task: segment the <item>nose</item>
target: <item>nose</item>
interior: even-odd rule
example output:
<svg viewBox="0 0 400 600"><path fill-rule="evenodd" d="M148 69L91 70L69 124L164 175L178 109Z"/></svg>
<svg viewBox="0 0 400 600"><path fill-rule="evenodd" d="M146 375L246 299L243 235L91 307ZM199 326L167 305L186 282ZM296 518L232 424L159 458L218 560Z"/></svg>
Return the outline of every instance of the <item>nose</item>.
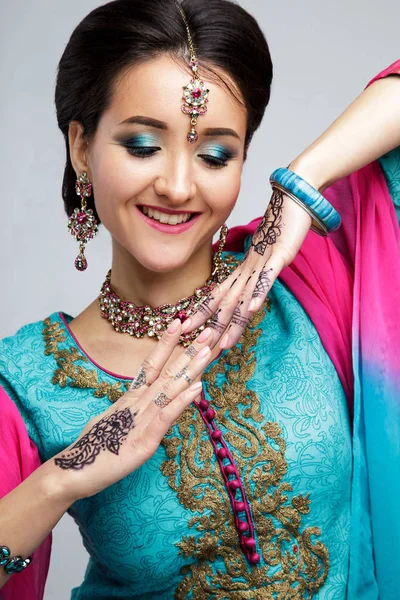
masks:
<svg viewBox="0 0 400 600"><path fill-rule="evenodd" d="M181 205L196 196L196 187L192 177L192 173L189 165L182 156L179 160L170 161L166 167L165 172L156 179L154 183L154 188L157 195L166 197L171 205Z"/></svg>

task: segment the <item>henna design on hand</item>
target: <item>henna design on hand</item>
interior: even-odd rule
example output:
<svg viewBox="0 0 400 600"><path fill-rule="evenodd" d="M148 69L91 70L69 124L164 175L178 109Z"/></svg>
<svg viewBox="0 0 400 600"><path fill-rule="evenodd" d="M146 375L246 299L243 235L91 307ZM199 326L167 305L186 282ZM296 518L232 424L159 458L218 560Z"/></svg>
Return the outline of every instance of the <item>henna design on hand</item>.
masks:
<svg viewBox="0 0 400 600"><path fill-rule="evenodd" d="M239 305L235 308L231 321L231 323L235 324L244 329L246 328L249 322L250 318L248 317L243 317L241 313L240 306L244 304L242 300Z"/></svg>
<svg viewBox="0 0 400 600"><path fill-rule="evenodd" d="M273 270L272 268L265 270L265 264L260 274L251 298L255 298L264 297L267 293L270 287L271 281L269 275Z"/></svg>
<svg viewBox="0 0 400 600"><path fill-rule="evenodd" d="M252 239L251 246L260 256L264 255L267 247L273 245L281 233L283 201L283 194L280 190L274 189L270 203L266 212L263 217L254 234Z"/></svg>
<svg viewBox="0 0 400 600"><path fill-rule="evenodd" d="M131 384L130 389L137 389L145 385L146 385L147 381L146 378L146 374L142 366L140 368L136 376L133 380Z"/></svg>
<svg viewBox="0 0 400 600"><path fill-rule="evenodd" d="M193 345L191 345L185 350L184 354L190 357L190 358L194 358L199 353Z"/></svg>
<svg viewBox="0 0 400 600"><path fill-rule="evenodd" d="M218 309L214 314L209 325L209 327L215 330L219 333L221 333L225 331L226 327L225 325L219 322L219 315L222 309Z"/></svg>
<svg viewBox="0 0 400 600"><path fill-rule="evenodd" d="M163 392L158 392L154 399L155 404L160 407L164 407L168 405L171 401L171 399Z"/></svg>
<svg viewBox="0 0 400 600"><path fill-rule="evenodd" d="M66 470L68 469L79 470L94 462L101 450L107 450L118 455L121 445L135 425L134 417L138 413L132 413L128 407L122 410L116 411L102 418L79 440L64 454L54 459L55 464L61 468Z"/></svg>

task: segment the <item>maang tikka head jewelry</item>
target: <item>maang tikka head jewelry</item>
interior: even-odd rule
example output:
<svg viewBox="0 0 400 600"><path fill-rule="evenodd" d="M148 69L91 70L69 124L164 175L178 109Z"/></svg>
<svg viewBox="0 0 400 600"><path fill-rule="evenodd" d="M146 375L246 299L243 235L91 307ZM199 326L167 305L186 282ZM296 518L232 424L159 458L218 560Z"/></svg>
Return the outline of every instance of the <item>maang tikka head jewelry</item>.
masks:
<svg viewBox="0 0 400 600"><path fill-rule="evenodd" d="M68 228L73 236L79 243L79 253L75 260L75 266L77 270L82 271L86 270L87 266L87 261L84 254L85 244L93 238L98 233L98 223L93 213L93 209L87 209L87 205L86 198L90 196L92 192L92 185L89 180L86 172L83 172L76 181L75 188L76 194L81 196L81 209L76 208L69 219Z"/></svg>
<svg viewBox="0 0 400 600"><path fill-rule="evenodd" d="M198 61L196 57L192 40L187 20L185 15L181 7L177 5L183 20L186 28L190 55L189 65L193 73L193 77L187 85L183 87L183 98L185 102L181 107L183 112L190 116L191 129L187 135L187 139L189 143L195 143L198 139L198 135L195 129L198 117L207 113L207 107L209 90L205 86L204 81L201 80L198 73Z"/></svg>

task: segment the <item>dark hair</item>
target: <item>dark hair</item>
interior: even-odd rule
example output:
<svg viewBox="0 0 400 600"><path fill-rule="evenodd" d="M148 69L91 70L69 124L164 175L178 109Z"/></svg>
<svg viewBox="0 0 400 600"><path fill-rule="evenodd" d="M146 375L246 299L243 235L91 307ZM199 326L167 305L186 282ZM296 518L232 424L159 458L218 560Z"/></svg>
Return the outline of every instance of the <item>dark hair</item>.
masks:
<svg viewBox="0 0 400 600"><path fill-rule="evenodd" d="M66 212L69 217L75 208L80 206L80 199L75 192L76 176L70 158L68 135L69 124L73 119L82 122L87 140L94 135L102 114L111 103L114 82L119 75L134 65L152 58L162 53L168 53L179 58L187 55L187 36L184 23L174 0L115 0L99 7L88 14L74 30L59 63L55 92L55 101L58 124L65 138L67 156L62 186L62 195ZM206 68L217 76L214 69L221 69L230 75L240 91L247 110L247 124L246 147L260 124L269 99L272 76L272 65L267 42L255 19L240 6L228 0L183 0L181 4L186 16L200 67ZM101 221L96 213L93 194L88 200L88 206L94 210L96 218Z"/></svg>

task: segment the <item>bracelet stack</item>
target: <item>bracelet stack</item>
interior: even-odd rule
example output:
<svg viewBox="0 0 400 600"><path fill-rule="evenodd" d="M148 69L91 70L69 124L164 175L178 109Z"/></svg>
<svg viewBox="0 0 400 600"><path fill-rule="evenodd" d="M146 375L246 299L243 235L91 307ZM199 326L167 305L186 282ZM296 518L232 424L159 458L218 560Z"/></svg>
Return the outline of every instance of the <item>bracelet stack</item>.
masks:
<svg viewBox="0 0 400 600"><path fill-rule="evenodd" d="M323 197L321 193L296 174L288 169L284 168L279 168L273 172L270 178L270 182L273 189L277 189L289 197L299 205L309 214L312 219L311 229L320 235L326 236L332 231L338 229L341 223L341 219L339 214L329 202Z"/></svg>
<svg viewBox="0 0 400 600"><path fill-rule="evenodd" d="M19 556L11 557L10 549L6 546L0 545L0 566L4 567L5 572L10 575L14 573L18 573L25 569L32 561L32 556L25 559Z"/></svg>

